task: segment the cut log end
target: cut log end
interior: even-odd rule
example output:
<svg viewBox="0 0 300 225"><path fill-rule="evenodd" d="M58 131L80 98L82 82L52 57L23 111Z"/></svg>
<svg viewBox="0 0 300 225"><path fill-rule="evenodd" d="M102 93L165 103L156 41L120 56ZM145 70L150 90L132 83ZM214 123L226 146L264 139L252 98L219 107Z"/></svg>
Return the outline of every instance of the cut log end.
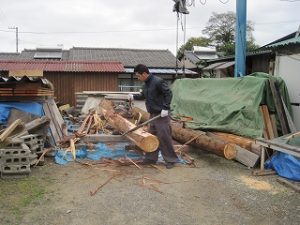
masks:
<svg viewBox="0 0 300 225"><path fill-rule="evenodd" d="M138 146L144 150L144 151L149 152L153 152L157 150L159 146L159 141L157 137L155 136L148 136L147 138L143 138L143 140L138 144L141 146Z"/></svg>
<svg viewBox="0 0 300 225"><path fill-rule="evenodd" d="M226 159L235 159L237 153L236 146L234 144L228 143L230 144L226 144L226 146L224 148L224 155Z"/></svg>

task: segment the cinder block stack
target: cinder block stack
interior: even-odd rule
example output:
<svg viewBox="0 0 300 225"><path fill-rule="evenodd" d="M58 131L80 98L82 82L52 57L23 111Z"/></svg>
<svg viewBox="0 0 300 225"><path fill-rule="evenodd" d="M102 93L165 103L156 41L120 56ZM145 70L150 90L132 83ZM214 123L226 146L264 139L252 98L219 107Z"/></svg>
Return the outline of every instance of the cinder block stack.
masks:
<svg viewBox="0 0 300 225"><path fill-rule="evenodd" d="M4 148L0 149L1 161L0 160L1 174L1 178L17 178L26 176L30 174L30 162L32 155L28 147L24 146L22 142L15 142Z"/></svg>
<svg viewBox="0 0 300 225"><path fill-rule="evenodd" d="M41 155L43 152L44 144L44 140L42 135L34 134L29 134L31 135L27 135L20 137L29 148L33 154Z"/></svg>
<svg viewBox="0 0 300 225"><path fill-rule="evenodd" d="M38 155L42 154L44 146L44 141L42 135L32 134L34 135L29 135L23 136L19 138L14 139L10 144L0 149L0 166L1 178L18 178L23 177L29 175L31 171L30 166L36 163Z"/></svg>

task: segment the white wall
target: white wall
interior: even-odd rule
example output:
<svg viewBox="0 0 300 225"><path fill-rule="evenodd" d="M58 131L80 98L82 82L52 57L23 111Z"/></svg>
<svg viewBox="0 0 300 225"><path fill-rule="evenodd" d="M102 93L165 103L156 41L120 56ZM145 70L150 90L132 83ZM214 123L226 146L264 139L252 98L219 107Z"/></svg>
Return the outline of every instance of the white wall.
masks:
<svg viewBox="0 0 300 225"><path fill-rule="evenodd" d="M290 99L292 103L300 103L300 54L293 54L295 55L276 56L275 69L274 74L275 76L279 76L283 78L287 86L289 93ZM293 112L293 117L297 130L300 130L300 106L292 106Z"/></svg>

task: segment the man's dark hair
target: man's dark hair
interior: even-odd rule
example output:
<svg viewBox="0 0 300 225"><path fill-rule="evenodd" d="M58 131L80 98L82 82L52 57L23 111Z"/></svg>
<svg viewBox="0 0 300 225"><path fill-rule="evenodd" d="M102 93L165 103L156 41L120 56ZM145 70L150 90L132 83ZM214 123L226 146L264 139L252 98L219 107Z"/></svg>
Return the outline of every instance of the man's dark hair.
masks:
<svg viewBox="0 0 300 225"><path fill-rule="evenodd" d="M143 64L140 64L136 65L134 69L134 73L138 73L141 74L145 72L148 74L149 74L149 70L148 67Z"/></svg>

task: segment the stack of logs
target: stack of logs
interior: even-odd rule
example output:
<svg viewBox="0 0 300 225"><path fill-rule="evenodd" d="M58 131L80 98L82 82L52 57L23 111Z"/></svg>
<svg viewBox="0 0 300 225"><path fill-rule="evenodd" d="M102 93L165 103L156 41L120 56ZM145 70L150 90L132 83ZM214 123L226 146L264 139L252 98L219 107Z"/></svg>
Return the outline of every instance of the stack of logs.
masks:
<svg viewBox="0 0 300 225"><path fill-rule="evenodd" d="M193 139L190 143L190 145L196 147L195 150L201 149L204 150L209 151L219 156L223 157L227 159L234 159L249 167L254 167L258 161L260 153L260 149L254 140L232 134L217 132L206 132L184 128L183 129L182 124L173 123L171 124L172 130L172 137L181 143L185 143ZM139 108L135 107L134 106L133 110L133 116L142 118L140 122L146 121L150 115L146 112Z"/></svg>

